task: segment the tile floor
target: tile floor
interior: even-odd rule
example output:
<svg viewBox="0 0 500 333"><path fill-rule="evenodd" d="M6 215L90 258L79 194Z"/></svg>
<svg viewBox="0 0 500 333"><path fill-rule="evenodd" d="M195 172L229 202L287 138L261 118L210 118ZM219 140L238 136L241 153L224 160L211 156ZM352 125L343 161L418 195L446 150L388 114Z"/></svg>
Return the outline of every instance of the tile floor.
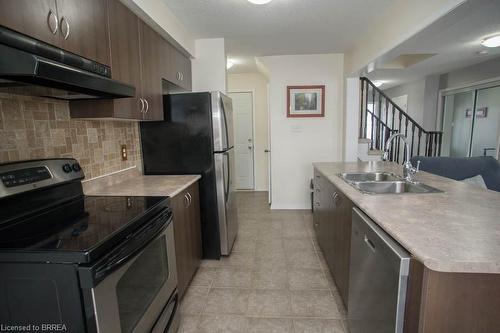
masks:
<svg viewBox="0 0 500 333"><path fill-rule="evenodd" d="M219 261L204 260L181 304L181 326L178 333L225 332L306 333L346 333L345 310L325 264L324 259L316 244L312 224L312 214L308 211L271 211L267 203L267 192L241 192L237 194L240 222L238 236L231 255Z"/></svg>

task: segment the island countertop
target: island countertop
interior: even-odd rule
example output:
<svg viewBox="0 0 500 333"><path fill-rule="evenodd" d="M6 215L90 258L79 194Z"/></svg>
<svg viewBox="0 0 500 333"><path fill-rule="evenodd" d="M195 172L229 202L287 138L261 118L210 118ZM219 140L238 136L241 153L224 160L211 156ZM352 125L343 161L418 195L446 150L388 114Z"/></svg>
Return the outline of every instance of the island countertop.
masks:
<svg viewBox="0 0 500 333"><path fill-rule="evenodd" d="M407 194L383 194L373 195L360 193L337 175L343 172L366 172L379 171L392 172L398 175L402 175L402 166L391 162L362 162L340 163L316 163L312 165L341 191L358 207L429 269L442 272L465 273L489 273L500 274L500 192L484 190L474 185L420 171L413 179L444 191L443 193Z"/></svg>

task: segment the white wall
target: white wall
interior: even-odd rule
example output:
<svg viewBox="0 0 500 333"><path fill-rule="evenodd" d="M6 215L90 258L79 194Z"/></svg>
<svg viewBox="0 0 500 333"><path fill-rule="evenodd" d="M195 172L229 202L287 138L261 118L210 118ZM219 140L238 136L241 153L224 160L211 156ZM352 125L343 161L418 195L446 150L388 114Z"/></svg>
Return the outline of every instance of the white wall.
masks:
<svg viewBox="0 0 500 333"><path fill-rule="evenodd" d="M309 183L313 175L312 163L324 161L342 161L342 154L343 114L342 109L343 101L343 54L325 54L321 55L298 55L262 57L258 59L269 71L269 89L271 132L272 188L272 209L310 209L310 196ZM326 85L325 106L325 118L286 118L286 86L291 85L322 85Z"/></svg>
<svg viewBox="0 0 500 333"><path fill-rule="evenodd" d="M500 57L474 65L458 69L441 75L439 88L442 89L457 88L473 84L482 81L496 78L500 78Z"/></svg>
<svg viewBox="0 0 500 333"><path fill-rule="evenodd" d="M268 184L268 154L264 151L269 148L268 141L268 109L267 78L259 73L246 73L242 74L232 74L228 75L228 92L252 92L254 101L254 137L255 167L255 190L260 191L267 191L269 187Z"/></svg>
<svg viewBox="0 0 500 333"><path fill-rule="evenodd" d="M226 79L227 81L226 66L227 57L226 59L225 43L223 38L217 38L213 39L197 39L195 42L195 57L192 61L192 91L217 91L226 92L227 88Z"/></svg>
<svg viewBox="0 0 500 333"><path fill-rule="evenodd" d="M405 95L407 96L407 113L421 125L423 121L423 108L425 89L425 79L421 79L384 90L384 92L388 97L393 98Z"/></svg>
<svg viewBox="0 0 500 333"><path fill-rule="evenodd" d="M185 28L185 27L162 0L120 0L133 11L142 19L153 26L162 36L177 46L181 47L191 55L195 55L195 39L193 34Z"/></svg>
<svg viewBox="0 0 500 333"><path fill-rule="evenodd" d="M435 130L436 128L438 109L439 77L438 75L432 75L425 78L383 90L388 97L393 98L399 97L405 95L407 96L407 113L420 125L425 129L429 131Z"/></svg>
<svg viewBox="0 0 500 333"><path fill-rule="evenodd" d="M355 77L353 78L347 78L345 85L345 107L344 105L345 112L344 131L343 129L344 137L344 144L343 157L344 161L349 162L358 161L358 144L360 119L360 82L359 78Z"/></svg>

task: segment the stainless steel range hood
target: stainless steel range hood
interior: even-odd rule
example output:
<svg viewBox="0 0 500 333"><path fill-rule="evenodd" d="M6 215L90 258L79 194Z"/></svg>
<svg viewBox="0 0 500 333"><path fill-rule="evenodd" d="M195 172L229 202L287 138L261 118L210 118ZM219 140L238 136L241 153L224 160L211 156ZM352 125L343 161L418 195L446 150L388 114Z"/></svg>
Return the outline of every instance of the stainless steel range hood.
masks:
<svg viewBox="0 0 500 333"><path fill-rule="evenodd" d="M81 99L109 99L131 97L135 96L135 88L127 84L111 79L111 71L109 67L60 49L5 28L0 26L0 91L72 100Z"/></svg>

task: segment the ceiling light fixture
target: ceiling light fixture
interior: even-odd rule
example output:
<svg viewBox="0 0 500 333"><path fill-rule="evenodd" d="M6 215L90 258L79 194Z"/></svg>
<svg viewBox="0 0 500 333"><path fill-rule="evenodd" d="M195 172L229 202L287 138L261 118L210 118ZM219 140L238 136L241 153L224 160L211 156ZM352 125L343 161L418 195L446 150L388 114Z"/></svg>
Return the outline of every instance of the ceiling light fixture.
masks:
<svg viewBox="0 0 500 333"><path fill-rule="evenodd" d="M257 5L261 5L266 4L272 1L273 0L247 0L250 2Z"/></svg>
<svg viewBox="0 0 500 333"><path fill-rule="evenodd" d="M235 65L235 63L233 61L229 60L227 60L226 68L229 69Z"/></svg>
<svg viewBox="0 0 500 333"><path fill-rule="evenodd" d="M500 34L496 34L498 35L491 36L486 38L481 41L481 45L491 48L500 47Z"/></svg>
<svg viewBox="0 0 500 333"><path fill-rule="evenodd" d="M377 88L383 85L385 82L381 80L376 80L374 81L373 82L373 83Z"/></svg>

